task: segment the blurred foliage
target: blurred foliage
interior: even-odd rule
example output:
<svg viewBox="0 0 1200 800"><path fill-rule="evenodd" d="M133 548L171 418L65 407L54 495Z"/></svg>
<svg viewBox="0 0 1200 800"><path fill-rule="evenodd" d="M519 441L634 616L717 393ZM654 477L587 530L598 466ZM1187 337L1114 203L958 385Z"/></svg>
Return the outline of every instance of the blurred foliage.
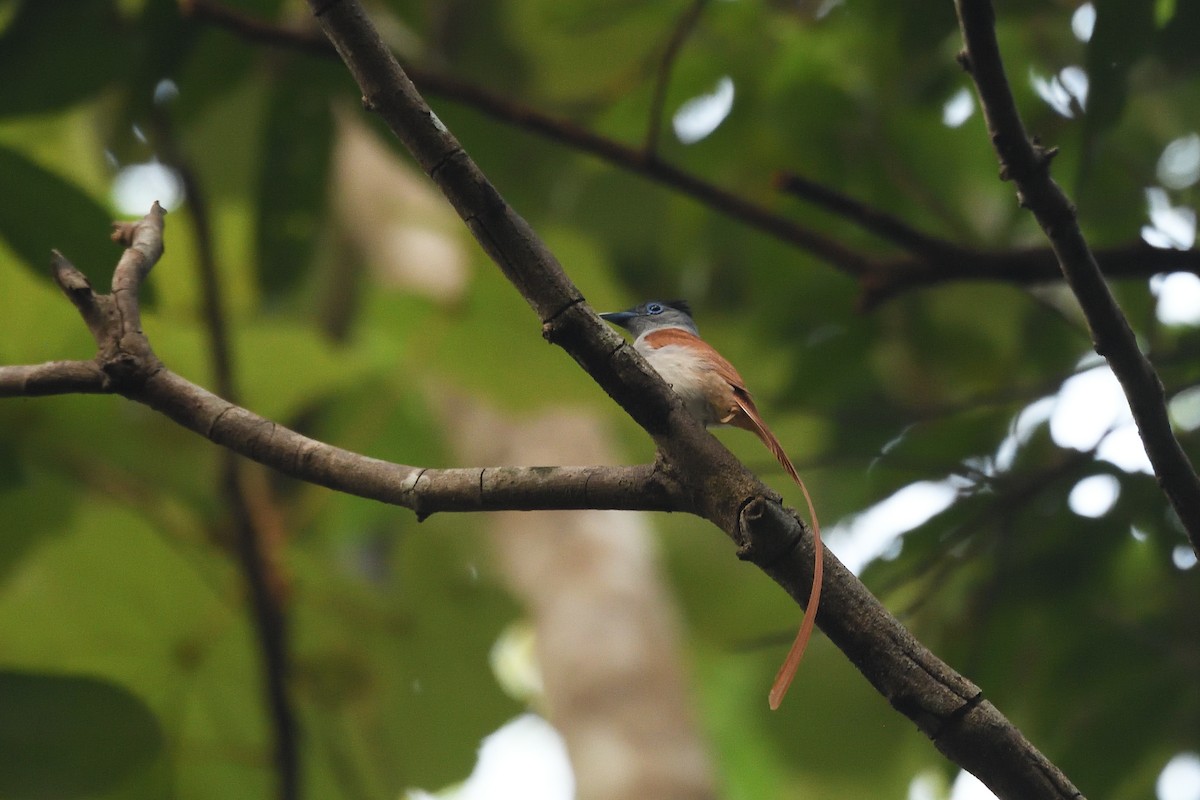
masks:
<svg viewBox="0 0 1200 800"><path fill-rule="evenodd" d="M957 501L904 536L902 547L867 568L864 579L936 653L967 673L1088 795L1145 798L1160 767L1200 730L1200 578L1172 561L1185 540L1152 479L1055 445L1043 421L1010 440L1021 409L1056 392L1090 346L1062 292L964 283L907 294L860 315L850 277L686 197L491 119L468 106L432 95L433 106L516 208L546 237L595 307L622 307L647 296L689 296L705 332L743 371L810 485L828 528L915 482L956 476ZM358 95L339 62L250 42L180 12L174 0L0 1L0 293L0 364L89 357L90 338L46 277L49 249L59 248L103 288L117 256L105 239L119 170L184 154L208 203L243 404L339 446L411 464L451 465L434 399L448 388L522 415L570 402L609 415L630 460L649 457L649 444L562 354L544 345L529 311L457 225L408 242L411 264L379 263L352 223L367 211L343 198L337 108L354 110ZM0 795L7 797L262 797L273 781L256 646L231 548L214 447L143 408L106 396L0 402ZM674 64L664 114L732 77L734 109L709 137L684 147L664 124L660 156L870 254L889 252L845 220L773 193L772 172L791 168L955 242L999 248L1039 242L1037 227L1000 182L978 110L957 128L942 123L943 107L967 82L952 57L960 46L950 5L889 0L777 3L710 3ZM519 611L500 589L478 535L482 517L441 517L418 527L411 514L279 479L303 750L309 796L394 798L407 786L439 787L467 774L478 739L520 708L487 673L487 648ZM767 715L764 694L782 647L756 644L793 626L796 610L713 531L680 516L661 519L665 557L688 620L697 699L726 797L903 797L914 775L952 769L824 640L817 642L783 713ZM1085 45L1070 29L1076 3L1002 3L998 25L1009 74L1028 127L1062 151L1054 165L1095 245L1130 242L1147 221L1144 195L1164 146L1199 129L1198 4L1098 0L1094 38ZM406 57L635 146L643 142L662 49L688 4L566 0L377 0L369 6ZM145 324L158 353L181 374L208 386L214 372L202 313L196 230L187 199L168 219L167 254L150 279L158 299ZM1156 322L1148 283L1127 281L1117 291L1173 394L1199 383L1200 335ZM1058 114L1032 86L1074 64L1086 68L1091 84L1083 114ZM1118 502L1098 520L1073 514L1066 497L1082 477L1109 473L1121 487ZM236 3L262 20L304 26L308 12L295 0ZM795 502L780 472L749 436L724 440ZM1191 206L1195 188L1172 189L1175 205ZM394 163L408 163L372 120ZM1182 431L1184 447L1200 456L1196 433Z"/></svg>

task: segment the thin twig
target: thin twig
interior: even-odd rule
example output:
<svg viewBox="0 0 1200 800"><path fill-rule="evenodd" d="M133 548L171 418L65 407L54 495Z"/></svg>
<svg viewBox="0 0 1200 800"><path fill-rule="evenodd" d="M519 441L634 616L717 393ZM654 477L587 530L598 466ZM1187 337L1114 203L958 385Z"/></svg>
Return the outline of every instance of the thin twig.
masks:
<svg viewBox="0 0 1200 800"><path fill-rule="evenodd" d="M181 150L171 121L165 109L155 109L155 143L160 159L178 175L186 202L184 208L194 229L196 252L196 264L201 292L201 314L204 321L204 328L209 340L208 351L215 389L218 394L234 402L238 399L227 315L223 297L221 276L216 260L211 221L206 195L190 161Z"/></svg>
<svg viewBox="0 0 1200 800"><path fill-rule="evenodd" d="M135 339L142 334L138 290L163 253L162 233L166 211L155 201L150 212L137 222L124 222L114 223L111 239L125 248L112 276L112 294L119 316L119 341L127 338Z"/></svg>
<svg viewBox="0 0 1200 800"><path fill-rule="evenodd" d="M51 250L51 268L53 277L60 288L77 309L98 344L107 334L109 324L104 310L99 303L89 280L84 274L75 268L67 258L57 250Z"/></svg>
<svg viewBox="0 0 1200 800"><path fill-rule="evenodd" d="M1049 247L1031 247L997 251L987 251L951 245L952 249L935 258L909 257L877 262L859 277L861 289L860 306L869 309L908 291L961 281L991 281L1020 286L1062 282L1063 275L1054 251ZM1184 272L1200 275L1200 250L1155 249L1141 240L1095 252L1095 257L1104 275L1110 278L1144 279L1161 273Z"/></svg>
<svg viewBox="0 0 1200 800"><path fill-rule="evenodd" d="M254 506L273 505L266 482L256 484L258 491L251 492L245 464L233 450L224 449L220 460L218 486L228 511L241 570L249 594L250 608L261 656L263 690L274 743L273 748L279 800L296 800L300 795L300 768L297 723L290 694L290 667L288 625L283 557L271 545L281 545L280 536L273 537L256 522L263 516L253 513ZM206 196L190 162L181 149L166 108L155 108L155 144L164 163L175 171L180 178L187 202L185 208L193 227L201 293L201 311L209 341L208 352L217 393L231 402L238 402L233 357Z"/></svg>
<svg viewBox="0 0 1200 800"><path fill-rule="evenodd" d="M423 89L468 106L492 118L588 154L692 198L710 208L809 253L856 279L861 287L860 306L868 310L904 292L950 282L986 280L1024 285L1062 280L1053 252L1047 247L991 252L958 246L938 258L914 257L880 259L858 252L699 177L615 141L592 133L577 125L499 97L473 85L436 72L406 64L407 73ZM185 11L237 34L246 40L327 57L336 55L329 43L315 31L286 28L263 22L213 0L186 0ZM1164 272L1185 271L1200 275L1200 251L1159 250L1139 241L1096 253L1105 274L1114 277L1147 277Z"/></svg>
<svg viewBox="0 0 1200 800"><path fill-rule="evenodd" d="M870 259L819 233L772 212L765 207L646 154L641 150L598 135L572 122L556 118L532 108L515 103L462 80L405 63L406 74L424 90L464 104L493 118L599 158L608 163L685 194L726 215L808 252L849 274L857 276L872 266ZM326 40L313 32L276 26L263 22L214 0L188 0L184 11L232 31L250 41L297 49L316 55L336 58L336 53Z"/></svg>
<svg viewBox="0 0 1200 800"><path fill-rule="evenodd" d="M242 39L267 45L280 46L317 56L328 57L334 54L328 40L315 28L300 30L282 27L260 19L216 0L178 0L181 13L208 21L233 32Z"/></svg>
<svg viewBox="0 0 1200 800"><path fill-rule="evenodd" d="M1097 353L1105 357L1123 389L1154 471L1167 497L1186 530L1194 551L1200 556L1200 480L1170 427L1162 384L1153 367L1141 351L1128 322L1113 297L1078 224L1073 206L1050 176L1049 167L1055 151L1030 140L1021 121L1004 70L995 30L995 16L990 0L956 0L965 49L961 59L975 83L1003 177L1015 181L1020 202L1032 211L1048 238L1063 273L1087 319Z"/></svg>
<svg viewBox="0 0 1200 800"><path fill-rule="evenodd" d="M954 253L960 253L961 249L949 242L923 233L899 218L880 209L868 205L832 188L820 184L797 173L784 171L775 175L775 186L781 190L820 207L859 226L865 230L897 245L915 255L927 260L943 259Z"/></svg>
<svg viewBox="0 0 1200 800"><path fill-rule="evenodd" d="M300 796L300 760L298 744L299 731L290 691L289 621L281 588L283 579L278 573L281 558L273 557L263 531L255 524L242 468L234 451L227 448L220 471L220 490L228 504L234 530L238 558L250 597L250 607L261 658L262 681L274 744L273 749L275 770L278 782L277 795L281 800L297 800Z"/></svg>
<svg viewBox="0 0 1200 800"><path fill-rule="evenodd" d="M647 159L655 159L659 141L666 96L675 62L682 47L696 26L709 0L693 0L680 17L664 50L663 55L658 67L650 109L648 129L643 147L643 153Z"/></svg>

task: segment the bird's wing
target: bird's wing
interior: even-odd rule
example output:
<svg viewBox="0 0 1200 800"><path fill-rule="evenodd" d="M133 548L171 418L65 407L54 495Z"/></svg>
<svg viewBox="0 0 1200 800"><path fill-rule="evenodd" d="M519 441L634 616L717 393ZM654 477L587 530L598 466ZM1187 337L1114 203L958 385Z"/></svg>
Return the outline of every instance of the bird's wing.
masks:
<svg viewBox="0 0 1200 800"><path fill-rule="evenodd" d="M694 333L682 328L669 327L656 329L643 335L640 341L651 349L656 349L670 345L680 345L691 349L697 358L701 358L708 362L709 368L721 376L735 389L746 391L744 381L734 366L714 348Z"/></svg>

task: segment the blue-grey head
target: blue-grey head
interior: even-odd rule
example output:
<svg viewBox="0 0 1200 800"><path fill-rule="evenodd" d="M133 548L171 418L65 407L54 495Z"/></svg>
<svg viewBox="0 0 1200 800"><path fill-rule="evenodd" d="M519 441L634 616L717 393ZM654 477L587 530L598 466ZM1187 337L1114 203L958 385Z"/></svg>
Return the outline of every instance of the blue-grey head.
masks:
<svg viewBox="0 0 1200 800"><path fill-rule="evenodd" d="M601 318L620 326L629 331L635 338L650 330L673 327L685 329L699 336L698 329L691 316L691 311L687 302L682 300L673 300L667 301L651 300L624 311L599 314Z"/></svg>

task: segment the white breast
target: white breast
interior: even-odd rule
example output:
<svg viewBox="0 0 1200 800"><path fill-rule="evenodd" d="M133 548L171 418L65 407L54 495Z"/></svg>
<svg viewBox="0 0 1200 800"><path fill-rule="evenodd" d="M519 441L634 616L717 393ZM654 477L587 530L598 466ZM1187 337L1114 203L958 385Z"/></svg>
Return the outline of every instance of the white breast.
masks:
<svg viewBox="0 0 1200 800"><path fill-rule="evenodd" d="M688 410L706 425L713 425L719 421L710 398L719 397L728 390L728 386L722 378L711 370L704 359L695 355L695 351L685 346L672 344L655 349L650 347L640 338L633 345L682 399Z"/></svg>

